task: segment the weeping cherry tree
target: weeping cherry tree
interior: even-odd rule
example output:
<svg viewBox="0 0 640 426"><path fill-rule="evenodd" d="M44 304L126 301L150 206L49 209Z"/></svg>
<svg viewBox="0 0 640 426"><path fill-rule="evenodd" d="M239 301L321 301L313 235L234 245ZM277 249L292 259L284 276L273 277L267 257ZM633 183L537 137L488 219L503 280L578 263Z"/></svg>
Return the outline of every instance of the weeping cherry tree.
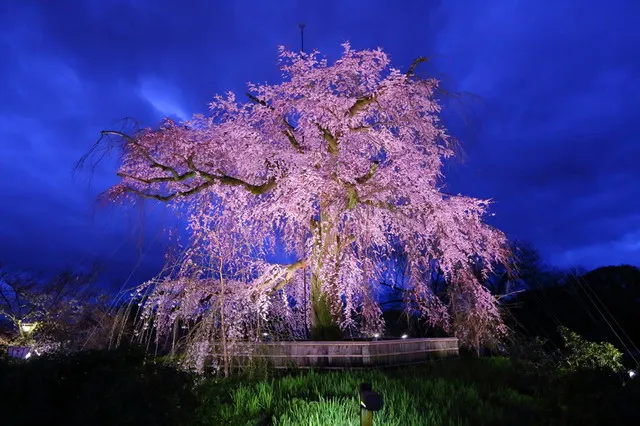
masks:
<svg viewBox="0 0 640 426"><path fill-rule="evenodd" d="M122 180L105 193L110 200L154 199L176 206L188 205L189 219L196 224L220 208L235 220L224 222L231 228L214 231L231 236L241 227L245 245L257 248L281 243L293 261L286 264L268 261L261 248L243 258L251 272L244 275L245 282L229 281L226 287L239 288L245 303L267 303L268 297L288 288L299 306L307 303L311 337L325 339L332 330L357 327L362 331L380 330L383 325L380 306L370 290L382 266L399 244L408 258L408 278L411 290L409 309L420 312L433 324L448 326L452 318L465 314L472 321L502 326L495 301L475 274L480 264L481 279L489 274L495 264L504 263L509 255L505 235L483 222L490 201L442 192L442 163L455 155L455 144L439 120L439 81L416 76L416 67L426 59L416 59L405 73L390 66L389 58L381 49L356 51L345 43L343 56L332 64L318 54L279 50L283 81L278 84L249 84L246 100L238 100L233 93L213 98L209 113L179 124L167 119L157 129L145 129L132 134L107 130L101 133L117 144L122 154L118 175ZM206 278L184 286L176 303L197 309L205 295ZM447 298L437 297L424 278L435 265L448 280ZM172 310L156 306L156 313L171 322ZM183 279L194 279L193 271L185 266Z"/></svg>

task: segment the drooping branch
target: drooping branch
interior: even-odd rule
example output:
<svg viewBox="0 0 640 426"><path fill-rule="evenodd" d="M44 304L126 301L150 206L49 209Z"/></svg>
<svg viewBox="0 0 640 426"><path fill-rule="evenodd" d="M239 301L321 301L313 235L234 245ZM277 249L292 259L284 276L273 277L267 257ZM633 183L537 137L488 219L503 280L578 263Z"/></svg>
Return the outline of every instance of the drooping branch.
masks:
<svg viewBox="0 0 640 426"><path fill-rule="evenodd" d="M160 163L153 159L147 150L139 144L137 140L123 132L111 130L103 130L99 133L101 134L101 138L108 135L115 135L120 137L124 139L128 143L134 146L140 153L150 164L150 168L158 168L166 172L171 173L175 178L179 178L178 173L174 168Z"/></svg>

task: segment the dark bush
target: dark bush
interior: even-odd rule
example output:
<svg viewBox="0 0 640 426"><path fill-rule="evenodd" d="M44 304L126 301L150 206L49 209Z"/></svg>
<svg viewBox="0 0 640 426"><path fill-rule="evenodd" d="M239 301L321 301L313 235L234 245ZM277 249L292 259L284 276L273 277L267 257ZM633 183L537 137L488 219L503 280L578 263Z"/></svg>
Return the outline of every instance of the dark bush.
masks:
<svg viewBox="0 0 640 426"><path fill-rule="evenodd" d="M58 424L63 425L171 425L190 424L190 416L196 404L192 389L192 378L187 374L165 366L145 361L144 354L140 351L130 349L113 351L89 351L66 356L61 355L44 357L23 362L5 362L0 365L0 410L4 425Z"/></svg>
<svg viewBox="0 0 640 426"><path fill-rule="evenodd" d="M323 326L313 327L310 332L310 336L312 341L336 341L343 340L344 336L343 332L338 325L330 324L331 325Z"/></svg>
<svg viewBox="0 0 640 426"><path fill-rule="evenodd" d="M566 375L560 378L553 393L559 406L563 408L563 416L564 424L573 424L582 426L611 425L636 425L640 423L640 381L632 380L623 384L619 376L602 369L584 369Z"/></svg>

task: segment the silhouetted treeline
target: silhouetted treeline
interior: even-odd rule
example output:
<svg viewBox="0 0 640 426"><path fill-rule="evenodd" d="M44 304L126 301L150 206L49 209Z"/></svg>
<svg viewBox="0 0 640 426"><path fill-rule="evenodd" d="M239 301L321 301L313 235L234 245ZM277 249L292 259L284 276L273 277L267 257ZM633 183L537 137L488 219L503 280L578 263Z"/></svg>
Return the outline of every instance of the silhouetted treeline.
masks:
<svg viewBox="0 0 640 426"><path fill-rule="evenodd" d="M555 284L539 288L532 288L518 294L508 303L508 314L505 318L512 328L525 334L549 339L551 345L559 345L561 340L557 330L558 326L562 325L575 331L592 341L607 341L612 343L624 352L637 352L640 344L640 269L629 265L601 267L582 275L568 274Z"/></svg>

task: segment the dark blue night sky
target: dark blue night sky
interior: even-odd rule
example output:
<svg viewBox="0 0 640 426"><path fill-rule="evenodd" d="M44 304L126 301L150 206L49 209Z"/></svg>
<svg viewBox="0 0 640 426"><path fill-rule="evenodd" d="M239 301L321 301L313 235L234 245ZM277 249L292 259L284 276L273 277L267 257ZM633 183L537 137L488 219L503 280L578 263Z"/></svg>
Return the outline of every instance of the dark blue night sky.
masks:
<svg viewBox="0 0 640 426"><path fill-rule="evenodd" d="M4 0L0 5L0 259L8 267L54 272L66 266L83 266L96 259L106 263L108 284L118 286L130 276L131 286L154 275L162 265L167 238L162 229L176 222L162 207L148 204L145 212L120 208L96 209L96 195L115 182L115 157L73 178L74 165L95 141L101 129L117 127L119 118L134 117L144 126L155 126L164 115L181 118L205 111L213 95L231 90L243 94L246 81L278 82L277 45L300 48L298 23L305 22L305 48L316 48L334 60L347 39L355 49L383 47L395 66L405 70L415 56L433 57L429 71L439 74L448 90L473 92L479 99L468 98L461 105L448 100L450 128L463 142L466 161L449 165L446 172L450 191L495 199L493 223L515 238L531 241L549 264L561 267L577 265L588 268L625 263L640 265L640 7L640 1L541 0L359 1L228 1ZM140 244L137 229L143 229L144 238Z"/></svg>

